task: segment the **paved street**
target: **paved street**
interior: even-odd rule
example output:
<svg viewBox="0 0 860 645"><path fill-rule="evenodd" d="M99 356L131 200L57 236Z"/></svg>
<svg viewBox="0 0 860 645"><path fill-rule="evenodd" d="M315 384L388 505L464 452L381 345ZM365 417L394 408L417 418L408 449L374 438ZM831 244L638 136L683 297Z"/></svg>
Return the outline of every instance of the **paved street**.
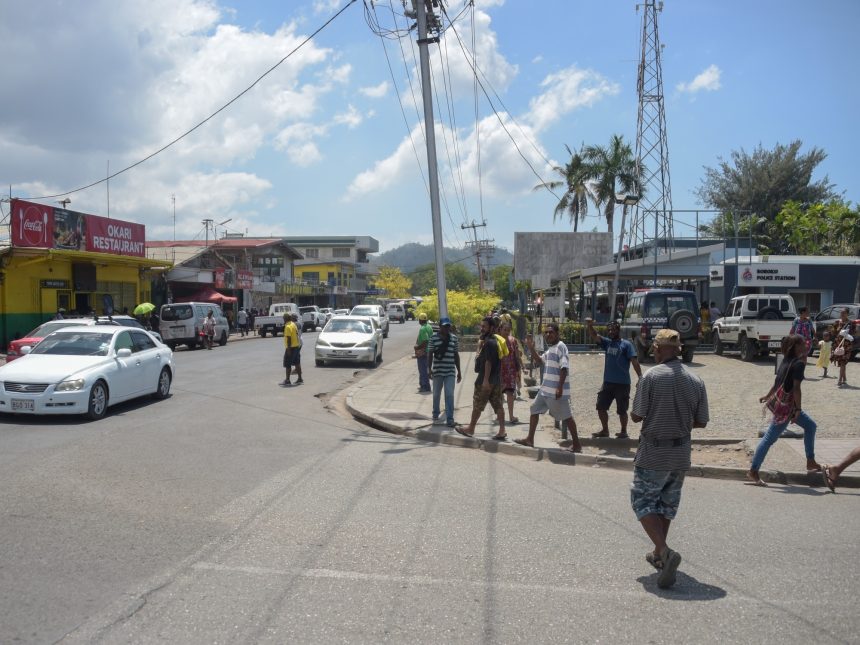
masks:
<svg viewBox="0 0 860 645"><path fill-rule="evenodd" d="M313 334L305 334L305 386L279 388L281 339L249 339L213 351L177 352L179 371L170 400L120 406L99 423L57 419L3 419L0 428L0 642L133 643L438 642L857 642L860 625L855 603L860 587L860 493L787 486L756 489L716 480L689 479L670 542L684 557L676 588L661 592L643 556L649 546L629 507L629 473L599 468L560 465L391 436L340 416L342 390L365 372L352 366L313 367ZM383 366L411 351L415 325L392 326Z"/></svg>

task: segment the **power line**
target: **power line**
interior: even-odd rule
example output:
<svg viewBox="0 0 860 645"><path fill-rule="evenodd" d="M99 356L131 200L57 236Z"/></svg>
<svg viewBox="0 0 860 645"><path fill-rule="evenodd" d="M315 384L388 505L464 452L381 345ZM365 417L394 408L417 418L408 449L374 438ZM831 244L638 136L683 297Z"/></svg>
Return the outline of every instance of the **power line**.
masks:
<svg viewBox="0 0 860 645"><path fill-rule="evenodd" d="M348 0L347 4L343 7L281 59L256 79L245 89L199 123L154 152L140 160L104 178L84 186L57 194L38 197L30 197L25 199L41 200L50 199L67 195L82 191L98 185L122 174L140 165L171 147L198 129L227 108L251 90L262 80L297 52L337 18L350 6L357 0Z"/></svg>

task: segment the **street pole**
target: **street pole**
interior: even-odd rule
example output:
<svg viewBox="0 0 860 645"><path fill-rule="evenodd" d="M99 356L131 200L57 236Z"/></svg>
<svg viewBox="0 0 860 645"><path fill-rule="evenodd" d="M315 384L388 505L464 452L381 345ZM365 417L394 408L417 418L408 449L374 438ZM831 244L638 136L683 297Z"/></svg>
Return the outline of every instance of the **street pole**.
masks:
<svg viewBox="0 0 860 645"><path fill-rule="evenodd" d="M439 38L428 38L426 9L429 3L422 0L412 0L412 5L417 17L419 55L421 71L425 127L425 135L427 151L429 188L430 192L432 225L436 265L436 273L439 314L440 319L448 316L447 300L439 192L435 137L435 124L433 112L428 44L432 42L437 43Z"/></svg>

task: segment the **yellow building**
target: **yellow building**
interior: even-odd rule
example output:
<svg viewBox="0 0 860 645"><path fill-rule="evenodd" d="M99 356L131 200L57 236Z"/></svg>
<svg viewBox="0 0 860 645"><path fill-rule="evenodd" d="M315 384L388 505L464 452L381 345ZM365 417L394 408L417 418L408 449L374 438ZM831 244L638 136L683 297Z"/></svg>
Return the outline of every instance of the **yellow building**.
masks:
<svg viewBox="0 0 860 645"><path fill-rule="evenodd" d="M109 303L117 314L127 308L130 313L137 304L151 300L151 284L166 263L143 258L144 229L142 225L77 213L12 199L12 205L9 240L5 246L0 245L0 345L4 350L10 340L21 337L43 322L54 317L59 309L64 309L67 316L86 315L92 312L103 314Z"/></svg>

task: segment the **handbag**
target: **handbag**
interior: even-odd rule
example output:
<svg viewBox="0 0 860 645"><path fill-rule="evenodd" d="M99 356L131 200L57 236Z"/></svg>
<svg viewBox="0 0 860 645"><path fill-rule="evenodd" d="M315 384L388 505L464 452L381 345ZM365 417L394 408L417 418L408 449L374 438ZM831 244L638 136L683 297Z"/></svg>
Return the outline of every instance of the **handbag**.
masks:
<svg viewBox="0 0 860 645"><path fill-rule="evenodd" d="M425 356L427 352L427 346L426 342L421 344L416 344L414 347L414 354L415 358L420 358Z"/></svg>
<svg viewBox="0 0 860 645"><path fill-rule="evenodd" d="M766 402L766 407L773 415L773 421L777 424L782 424L788 422L793 416L796 409L793 392L786 392L784 388L785 382L789 377L791 370L791 365L789 365L786 371L786 375L783 381L772 396Z"/></svg>
<svg viewBox="0 0 860 645"><path fill-rule="evenodd" d="M837 357L841 357L845 355L845 349L844 344L841 344L834 350L833 355Z"/></svg>

